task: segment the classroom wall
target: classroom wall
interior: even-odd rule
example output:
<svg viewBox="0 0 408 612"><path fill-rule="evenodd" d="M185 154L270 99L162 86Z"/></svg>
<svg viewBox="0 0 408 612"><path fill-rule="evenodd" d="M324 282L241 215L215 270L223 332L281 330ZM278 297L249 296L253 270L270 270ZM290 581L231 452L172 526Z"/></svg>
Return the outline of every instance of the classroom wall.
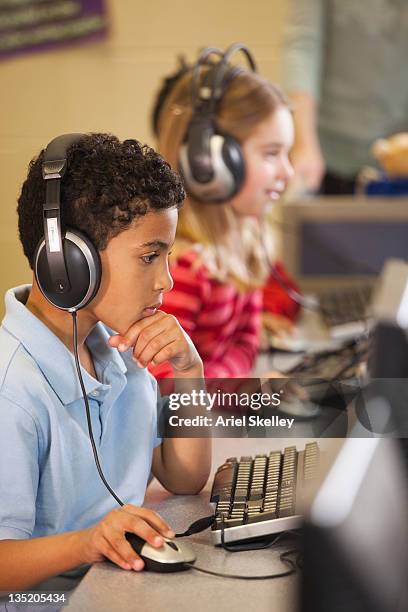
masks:
<svg viewBox="0 0 408 612"><path fill-rule="evenodd" d="M204 3L194 0L188 3L183 0L144 2L133 0L110 0L108 4L111 16L112 30L107 40L70 49L26 55L0 63L1 102L0 125L0 166L1 170L0 193L0 320L4 314L3 295L8 287L30 281L31 273L22 253L17 234L16 201L30 159L57 134L68 132L109 131L122 138L133 137L153 145L148 121L150 105L161 78L175 67L174 58L183 51L191 61L198 49L211 44L223 48L235 41L245 42L255 54L261 74L279 82L279 62L282 27L286 16L287 0L223 0L208 0Z"/></svg>

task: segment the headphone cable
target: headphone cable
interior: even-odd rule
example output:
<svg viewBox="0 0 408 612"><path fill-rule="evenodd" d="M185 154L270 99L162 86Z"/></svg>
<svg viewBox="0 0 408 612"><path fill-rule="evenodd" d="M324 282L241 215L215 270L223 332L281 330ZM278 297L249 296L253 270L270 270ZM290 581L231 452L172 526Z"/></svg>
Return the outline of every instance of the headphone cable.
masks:
<svg viewBox="0 0 408 612"><path fill-rule="evenodd" d="M124 506L124 503L110 486L105 477L100 463L96 446L93 434L89 404L82 376L80 363L78 353L78 344L77 321L77 311L72 311L73 327L73 344L75 361L78 377L82 392L86 410L87 421L89 436L96 465L100 477L104 485L120 506Z"/></svg>
<svg viewBox="0 0 408 612"><path fill-rule="evenodd" d="M267 263L269 267L270 273L277 283L294 302L300 306L306 309L320 312L326 315L330 314L320 305L318 300L312 297L303 296L299 292L289 285L285 278L283 277L270 257L263 233L264 228L259 223L259 236L262 249Z"/></svg>
<svg viewBox="0 0 408 612"><path fill-rule="evenodd" d="M281 287L292 300L300 306L309 310L316 311L320 312L326 315L330 314L319 302L315 297L304 296L288 284L275 265L268 258L268 262L270 265L270 270L271 274L280 287Z"/></svg>

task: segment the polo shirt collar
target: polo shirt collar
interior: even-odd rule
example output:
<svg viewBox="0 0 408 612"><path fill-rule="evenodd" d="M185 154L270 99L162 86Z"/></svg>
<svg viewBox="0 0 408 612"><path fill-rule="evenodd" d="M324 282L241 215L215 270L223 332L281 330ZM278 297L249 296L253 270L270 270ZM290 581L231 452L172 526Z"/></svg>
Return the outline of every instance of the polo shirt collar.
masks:
<svg viewBox="0 0 408 612"><path fill-rule="evenodd" d="M21 342L24 347L33 358L64 406L82 398L82 393L77 374L74 356L63 343L47 326L25 307L31 287L30 285L23 285L12 289L8 290L5 297L6 313L3 323L4 328ZM128 371L118 351L107 344L110 335L103 324L99 322L89 335L86 341L88 347L91 352L98 377L103 381L108 368L115 368L122 376ZM81 371L87 395L93 391L98 391L100 396L104 396L111 386L95 379L81 365Z"/></svg>

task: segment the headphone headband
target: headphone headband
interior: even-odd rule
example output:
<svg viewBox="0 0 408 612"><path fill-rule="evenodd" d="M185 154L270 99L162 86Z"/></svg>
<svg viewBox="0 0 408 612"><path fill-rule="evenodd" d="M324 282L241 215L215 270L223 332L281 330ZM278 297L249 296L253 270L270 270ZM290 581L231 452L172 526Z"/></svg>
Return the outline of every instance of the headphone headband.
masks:
<svg viewBox="0 0 408 612"><path fill-rule="evenodd" d="M61 180L65 173L67 165L67 149L82 138L83 134L76 133L74 134L67 134L54 138L48 145L45 151L42 166L42 174L46 184L46 198L43 209L43 219L47 258L53 290L57 293L63 294L69 291L71 287L63 251L60 198L60 186Z"/></svg>
<svg viewBox="0 0 408 612"><path fill-rule="evenodd" d="M237 52L242 51L246 58L251 71L256 72L257 68L256 63L250 51L246 45L239 43L234 43L228 47L224 53L220 48L212 47L207 47L201 52L193 69L192 80L192 103L193 113L204 100L200 95L200 74L203 65L207 63L211 55L218 55L220 58L219 62L213 66L213 75L209 82L210 94L208 97L209 103L209 112L214 115L217 103L222 97L225 90L225 85L231 81L236 76L242 72L242 68L237 66L233 67L228 65L231 57Z"/></svg>
<svg viewBox="0 0 408 612"><path fill-rule="evenodd" d="M200 54L196 63L193 68L192 79L191 87L192 87L191 93L192 97L192 105L193 109L197 108L199 104L202 100L200 94L200 75L202 66L206 63L211 55L218 55L222 59L224 55L223 51L218 48L212 47L206 47Z"/></svg>
<svg viewBox="0 0 408 612"><path fill-rule="evenodd" d="M232 56L239 51L243 52L248 62L248 64L252 72L257 72L257 67L254 59L251 53L247 47L240 43L235 43L229 46L219 63L217 64L212 83L211 112L215 113L217 103L223 96L225 89L225 85L229 83L233 78L242 72L242 68L238 67L230 67L229 62ZM227 75L231 72L230 76Z"/></svg>

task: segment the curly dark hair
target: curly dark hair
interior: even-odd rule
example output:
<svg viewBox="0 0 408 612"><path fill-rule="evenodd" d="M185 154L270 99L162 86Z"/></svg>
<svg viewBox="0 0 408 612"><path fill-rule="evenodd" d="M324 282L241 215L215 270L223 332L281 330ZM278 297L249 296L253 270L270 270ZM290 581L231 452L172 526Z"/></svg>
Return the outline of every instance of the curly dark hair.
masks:
<svg viewBox="0 0 408 612"><path fill-rule="evenodd" d="M61 218L63 226L79 230L89 237L99 251L104 250L110 239L129 227L133 220L151 211L181 206L185 196L181 180L162 157L147 145L141 145L137 140L127 140L120 142L118 138L110 134L96 133L88 134L69 147L67 154L67 170L61 181ZM23 184L17 207L19 234L24 251L32 269L36 246L43 236L43 204L45 200L45 182L42 177L43 150L38 157L31 161L27 178Z"/></svg>

